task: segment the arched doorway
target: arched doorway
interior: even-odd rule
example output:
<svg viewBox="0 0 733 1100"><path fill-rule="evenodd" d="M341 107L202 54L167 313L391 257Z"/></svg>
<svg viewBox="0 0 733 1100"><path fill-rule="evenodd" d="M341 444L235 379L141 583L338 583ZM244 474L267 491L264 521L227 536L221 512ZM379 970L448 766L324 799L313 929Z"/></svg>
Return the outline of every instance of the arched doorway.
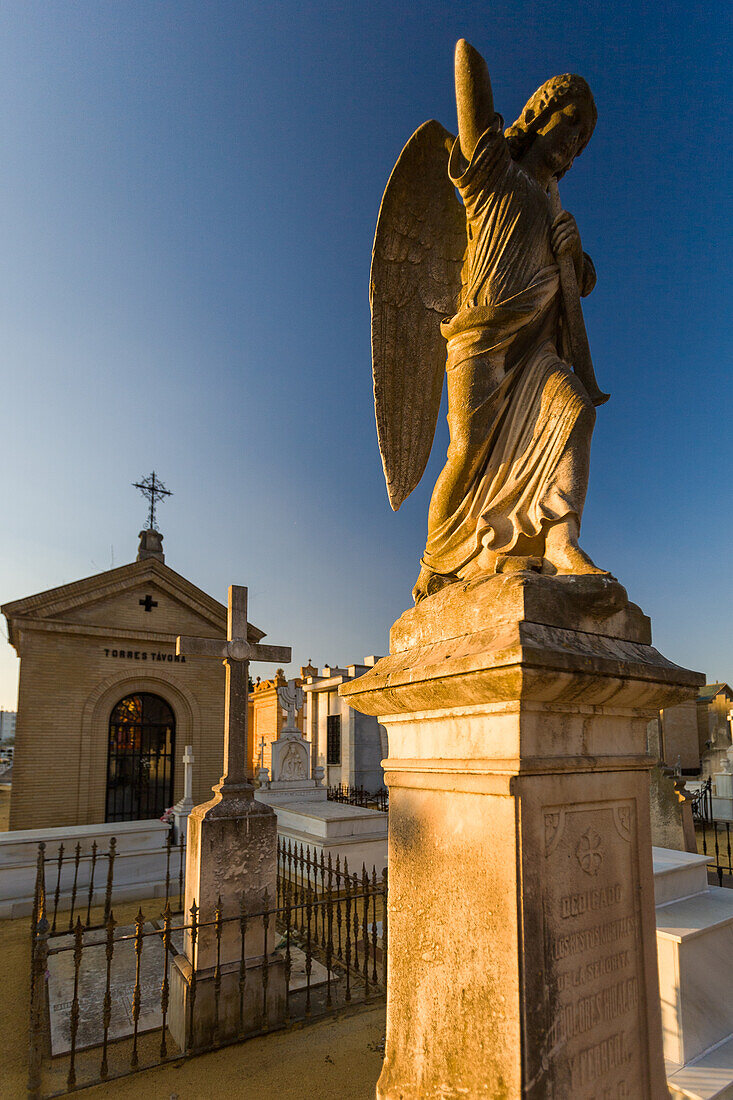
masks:
<svg viewBox="0 0 733 1100"><path fill-rule="evenodd" d="M109 722L106 815L107 822L142 820L160 817L172 803L173 787L173 765L175 746L175 716L169 704L159 696L151 693L134 693L120 700L112 710Z"/></svg>

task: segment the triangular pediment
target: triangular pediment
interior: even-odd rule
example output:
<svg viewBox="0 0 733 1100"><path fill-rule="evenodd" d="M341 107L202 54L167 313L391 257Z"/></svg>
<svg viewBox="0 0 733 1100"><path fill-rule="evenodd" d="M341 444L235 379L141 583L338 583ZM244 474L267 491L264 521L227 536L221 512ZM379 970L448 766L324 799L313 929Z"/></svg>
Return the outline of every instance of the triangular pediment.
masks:
<svg viewBox="0 0 733 1100"><path fill-rule="evenodd" d="M10 640L14 645L14 624L25 622L68 624L72 627L97 631L102 628L129 631L155 632L168 635L187 634L214 637L226 637L227 608L157 559L149 558L6 604L0 609L8 620ZM248 639L254 643L264 637L264 633L249 623Z"/></svg>

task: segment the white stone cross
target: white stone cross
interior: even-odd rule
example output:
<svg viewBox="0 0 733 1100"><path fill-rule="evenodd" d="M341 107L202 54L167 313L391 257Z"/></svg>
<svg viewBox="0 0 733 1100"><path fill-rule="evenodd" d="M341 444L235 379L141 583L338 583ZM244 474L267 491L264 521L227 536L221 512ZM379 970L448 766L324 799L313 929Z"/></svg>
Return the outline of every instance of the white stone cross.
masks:
<svg viewBox="0 0 733 1100"><path fill-rule="evenodd" d="M193 770L192 766L194 762L193 745L186 745L182 759L184 767L184 800L190 800L192 804L192 788Z"/></svg>
<svg viewBox="0 0 733 1100"><path fill-rule="evenodd" d="M283 686L277 688L277 692L278 702L280 706L287 714L285 729L289 730L293 729L297 729L297 712L302 708L303 702L303 692L301 687L297 685L294 679Z"/></svg>
<svg viewBox="0 0 733 1100"><path fill-rule="evenodd" d="M192 792L194 753L192 745L186 745L184 751L182 759L184 767L184 793L182 798L177 802L173 808L176 838L186 837L187 831L187 820L194 806Z"/></svg>
<svg viewBox="0 0 733 1100"><path fill-rule="evenodd" d="M246 771L248 728L248 697L249 661L257 661L289 663L291 659L291 647L251 644L247 639L247 587L231 585L228 591L228 625L226 641L210 638L177 636L176 653L180 655L210 657L222 659L226 669L225 719L224 726L224 773L215 790L224 795L243 795L251 797L254 790Z"/></svg>

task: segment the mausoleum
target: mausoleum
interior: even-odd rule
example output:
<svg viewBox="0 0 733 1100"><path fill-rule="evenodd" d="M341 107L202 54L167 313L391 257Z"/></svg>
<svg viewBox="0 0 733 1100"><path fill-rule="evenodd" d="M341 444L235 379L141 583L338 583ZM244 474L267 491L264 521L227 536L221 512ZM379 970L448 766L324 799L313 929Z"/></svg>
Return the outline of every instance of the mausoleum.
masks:
<svg viewBox="0 0 733 1100"><path fill-rule="evenodd" d="M195 759L193 799L196 804L209 799L211 787L220 778L224 708L224 669L221 662L193 661L174 653L177 634L226 639L227 608L165 564L161 533L151 528L141 533L137 559L132 563L3 605L9 639L21 659L10 828L14 830L157 818L183 796L182 754L186 745L192 745ZM264 634L249 624L248 641L258 642Z"/></svg>

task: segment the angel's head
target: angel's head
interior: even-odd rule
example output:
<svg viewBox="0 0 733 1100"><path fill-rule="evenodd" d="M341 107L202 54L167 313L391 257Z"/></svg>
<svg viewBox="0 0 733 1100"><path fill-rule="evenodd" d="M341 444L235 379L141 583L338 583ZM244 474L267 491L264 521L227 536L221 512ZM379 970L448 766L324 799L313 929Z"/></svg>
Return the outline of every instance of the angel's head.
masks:
<svg viewBox="0 0 733 1100"><path fill-rule="evenodd" d="M532 149L533 159L541 158L551 175L561 178L589 141L596 123L597 113L592 93L586 81L580 75L564 74L550 79L538 89L526 104L520 116L505 133L513 159L519 162Z"/></svg>

